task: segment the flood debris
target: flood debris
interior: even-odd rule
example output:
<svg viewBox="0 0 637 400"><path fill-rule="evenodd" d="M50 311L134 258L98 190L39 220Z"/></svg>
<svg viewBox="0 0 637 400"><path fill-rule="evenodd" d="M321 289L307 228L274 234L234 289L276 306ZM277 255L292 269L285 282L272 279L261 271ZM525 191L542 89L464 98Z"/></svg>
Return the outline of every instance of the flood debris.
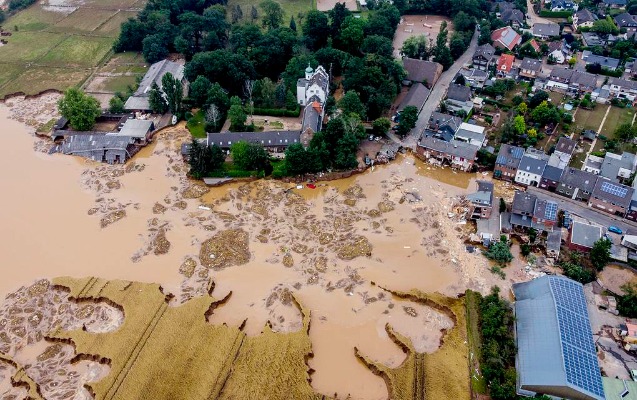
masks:
<svg viewBox="0 0 637 400"><path fill-rule="evenodd" d="M249 235L244 229L229 229L221 231L209 239L203 242L201 246L199 258L201 263L204 267L217 270L232 266L242 265L246 263L250 260L249 243Z"/></svg>

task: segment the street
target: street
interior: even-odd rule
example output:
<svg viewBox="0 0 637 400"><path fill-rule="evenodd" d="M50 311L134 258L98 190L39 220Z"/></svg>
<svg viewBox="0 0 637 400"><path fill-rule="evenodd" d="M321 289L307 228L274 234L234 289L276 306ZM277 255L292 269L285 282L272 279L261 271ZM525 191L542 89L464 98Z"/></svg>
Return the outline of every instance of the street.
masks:
<svg viewBox="0 0 637 400"><path fill-rule="evenodd" d="M453 79L463 66L470 63L477 46L479 31L476 30L468 48L462 55L447 71L443 72L436 84L434 86L419 115L415 128L413 128L409 135L403 139L403 146L415 148L417 141L421 134L428 124L429 119L431 115L436 109L440 103L448 88Z"/></svg>
<svg viewBox="0 0 637 400"><path fill-rule="evenodd" d="M637 223L588 207L587 203L574 200L534 187L528 187L527 192L537 196L538 199L556 201L560 210L564 210L583 218L591 222L594 222L607 227L611 225L619 227L625 234L629 232L633 234L637 233Z"/></svg>

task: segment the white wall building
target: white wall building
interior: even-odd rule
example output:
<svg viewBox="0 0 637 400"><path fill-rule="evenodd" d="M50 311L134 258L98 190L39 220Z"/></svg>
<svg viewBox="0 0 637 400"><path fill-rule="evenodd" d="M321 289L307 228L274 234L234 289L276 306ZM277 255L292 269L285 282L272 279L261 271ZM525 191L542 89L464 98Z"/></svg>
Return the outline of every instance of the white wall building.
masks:
<svg viewBox="0 0 637 400"><path fill-rule="evenodd" d="M317 100L323 107L329 92L329 75L322 66L318 66L316 70L312 69L309 64L305 71L305 77L298 80L297 83L297 101L299 105L304 106Z"/></svg>

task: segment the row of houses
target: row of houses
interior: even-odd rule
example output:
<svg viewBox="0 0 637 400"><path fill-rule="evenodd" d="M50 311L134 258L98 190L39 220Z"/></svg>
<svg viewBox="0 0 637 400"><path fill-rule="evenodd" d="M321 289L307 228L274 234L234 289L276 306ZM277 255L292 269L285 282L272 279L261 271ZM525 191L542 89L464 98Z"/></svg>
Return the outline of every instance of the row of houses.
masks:
<svg viewBox="0 0 637 400"><path fill-rule="evenodd" d="M495 163L494 178L513 182L522 186L535 186L571 199L587 202L589 206L608 213L618 215L631 220L637 220L637 199L635 184L631 186L626 185L637 168L637 157L630 153L616 154L608 152L604 158L589 156L583 170L567 167L576 145L573 140L563 137L559 139L554 152L550 157L542 152L532 149L525 150L519 147L503 144L500 149Z"/></svg>

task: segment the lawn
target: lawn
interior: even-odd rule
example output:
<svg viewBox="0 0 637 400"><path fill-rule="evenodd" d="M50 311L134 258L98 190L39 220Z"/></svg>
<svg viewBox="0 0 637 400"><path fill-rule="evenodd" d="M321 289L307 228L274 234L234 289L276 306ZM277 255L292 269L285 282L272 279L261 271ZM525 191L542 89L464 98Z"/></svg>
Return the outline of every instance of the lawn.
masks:
<svg viewBox="0 0 637 400"><path fill-rule="evenodd" d="M94 31L97 33L101 33L106 36L113 37L118 37L120 31L120 27L122 23L126 21L130 18L134 18L137 14L135 12L123 11L119 11L109 19L104 22L100 27Z"/></svg>
<svg viewBox="0 0 637 400"><path fill-rule="evenodd" d="M583 142L582 141L580 147L584 150L581 152L575 152L569 164L570 166L576 169L581 169L586 158L586 155L590 148L591 144L588 142Z"/></svg>
<svg viewBox="0 0 637 400"><path fill-rule="evenodd" d="M187 121L187 128L190 132L193 137L198 138L204 138L207 136L205 130L205 116L203 110L199 110Z"/></svg>
<svg viewBox="0 0 637 400"><path fill-rule="evenodd" d="M113 17L117 11L82 8L78 8L78 9L62 20L55 25L54 30L64 32L92 32Z"/></svg>
<svg viewBox="0 0 637 400"><path fill-rule="evenodd" d="M281 6L284 12L283 26L288 26L291 17L293 16L297 24L297 29L300 30L299 20L297 16L299 12L306 13L315 8L314 0L276 0ZM227 17L230 22L231 18L231 13L232 7L239 5L243 12L243 18L241 21L245 23L251 22L251 8L254 4L257 8L259 16L259 22L262 15L262 10L254 0L228 0L227 7Z"/></svg>
<svg viewBox="0 0 637 400"><path fill-rule="evenodd" d="M68 13L61 12L47 11L40 7L36 6L32 6L18 13L5 22L6 27L12 27L13 28L17 26L19 32L30 31L38 31L43 30L57 23L66 17Z"/></svg>
<svg viewBox="0 0 637 400"><path fill-rule="evenodd" d="M22 67L18 65L6 64L0 64L0 97L2 96L1 93L3 93L3 87L8 84L8 82L15 78L19 75L22 70Z"/></svg>
<svg viewBox="0 0 637 400"><path fill-rule="evenodd" d="M479 306L479 294L467 289L465 298L467 317L467 332L469 345L471 378L471 385L474 393L483 394L487 394L487 384L479 369L479 361L481 357L481 352L482 344L479 325L479 317L480 313Z"/></svg>
<svg viewBox="0 0 637 400"><path fill-rule="evenodd" d="M135 89L137 86L137 76L115 76L107 79L102 85L103 91L114 93L117 92L127 93L129 86Z"/></svg>
<svg viewBox="0 0 637 400"><path fill-rule="evenodd" d="M8 38L8 44L0 47L0 65L5 62L23 62L36 61L65 39L66 35L59 33L37 32L16 32Z"/></svg>
<svg viewBox="0 0 637 400"><path fill-rule="evenodd" d="M589 129L597 132L605 114L608 106L597 104L593 110L588 110L581 108L578 109L575 116L575 120L573 124L575 127L575 131L578 132Z"/></svg>
<svg viewBox="0 0 637 400"><path fill-rule="evenodd" d="M88 37L71 35L56 47L47 53L39 62L51 65L70 67L89 67L97 65L111 50L112 42L112 38Z"/></svg>
<svg viewBox="0 0 637 400"><path fill-rule="evenodd" d="M618 126L625 123L631 123L633 118L634 113L636 112L634 108L622 108L611 106L611 109L607 117L603 128L601 134L611 138Z"/></svg>
<svg viewBox="0 0 637 400"><path fill-rule="evenodd" d="M15 79L11 81L0 90L0 97L17 92L23 92L28 95L32 95L37 94L49 89L53 89L63 91L70 87L75 86L82 82L89 76L90 72L85 69L73 69L49 67L33 67L26 70Z"/></svg>

